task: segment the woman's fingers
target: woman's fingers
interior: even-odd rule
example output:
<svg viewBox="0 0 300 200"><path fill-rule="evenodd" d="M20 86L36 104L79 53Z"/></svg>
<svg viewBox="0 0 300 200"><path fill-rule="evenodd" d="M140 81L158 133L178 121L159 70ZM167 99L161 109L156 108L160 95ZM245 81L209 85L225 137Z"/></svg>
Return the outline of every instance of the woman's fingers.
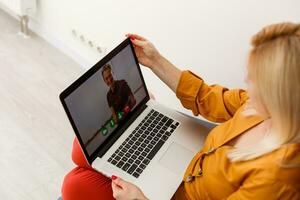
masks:
<svg viewBox="0 0 300 200"><path fill-rule="evenodd" d="M118 177L116 177L112 179L112 183L113 183L121 188L125 187L124 186L127 182L122 179Z"/></svg>
<svg viewBox="0 0 300 200"><path fill-rule="evenodd" d="M131 39L132 43L137 46L142 47L146 44L146 41L144 41L137 39Z"/></svg>
<svg viewBox="0 0 300 200"><path fill-rule="evenodd" d="M112 181L111 187L112 185L113 196L114 198L118 198L122 192L123 189L118 186L118 185L113 182Z"/></svg>
<svg viewBox="0 0 300 200"><path fill-rule="evenodd" d="M126 33L126 37L129 37L133 39L137 39L140 40L145 41L147 40L143 37L139 35L135 34L128 33L127 35Z"/></svg>
<svg viewBox="0 0 300 200"><path fill-rule="evenodd" d="M123 187L119 184L122 184L120 178L117 177L113 175L112 178L112 182L111 187L112 185L113 194L114 198L118 198L122 193L123 191Z"/></svg>

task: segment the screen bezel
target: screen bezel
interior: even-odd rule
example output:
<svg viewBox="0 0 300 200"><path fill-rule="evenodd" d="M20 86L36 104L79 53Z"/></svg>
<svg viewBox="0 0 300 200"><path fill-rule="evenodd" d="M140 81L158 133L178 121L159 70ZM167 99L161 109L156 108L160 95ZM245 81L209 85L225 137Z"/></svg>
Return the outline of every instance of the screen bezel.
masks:
<svg viewBox="0 0 300 200"><path fill-rule="evenodd" d="M69 120L77 138L80 144L86 158L90 165L98 157L102 157L107 151L114 143L123 133L128 127L139 115L146 107L146 103L148 102L150 98L141 70L137 57L135 53L133 45L130 39L131 38L127 38L107 55L87 71L81 76L62 92L59 96L61 102ZM72 117L68 108L65 101L66 98L99 70L115 56L127 46L130 45L134 58L137 67L142 81L143 86L145 90L146 94L145 98L132 110L110 135L94 152L89 155L77 128Z"/></svg>

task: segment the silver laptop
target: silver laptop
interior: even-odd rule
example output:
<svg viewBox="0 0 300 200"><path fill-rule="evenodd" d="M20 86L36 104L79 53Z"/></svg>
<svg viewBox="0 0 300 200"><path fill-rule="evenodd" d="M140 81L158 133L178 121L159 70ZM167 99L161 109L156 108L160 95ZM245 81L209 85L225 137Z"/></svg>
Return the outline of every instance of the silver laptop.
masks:
<svg viewBox="0 0 300 200"><path fill-rule="evenodd" d="M84 74L60 94L60 99L80 144L87 161L97 170L107 176L116 175L137 185L149 199L170 199L180 185L185 169L196 152L201 148L208 131L207 129L184 115L160 104L150 98L130 39L126 39L106 56Z"/></svg>

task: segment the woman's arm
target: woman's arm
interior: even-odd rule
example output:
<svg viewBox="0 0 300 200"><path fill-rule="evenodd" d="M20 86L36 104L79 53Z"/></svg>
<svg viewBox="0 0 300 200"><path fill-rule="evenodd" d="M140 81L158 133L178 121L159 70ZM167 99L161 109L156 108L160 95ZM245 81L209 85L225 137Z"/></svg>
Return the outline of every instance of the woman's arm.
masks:
<svg viewBox="0 0 300 200"><path fill-rule="evenodd" d="M157 67L152 68L152 71L171 89L176 93L176 91L181 75L181 70L179 69L165 58L163 57L161 57L158 61Z"/></svg>
<svg viewBox="0 0 300 200"><path fill-rule="evenodd" d="M153 44L146 39L138 35L132 34L127 34L133 43L138 60L141 64L149 68L165 83L174 91L184 107L193 111L194 115L200 114L207 119L214 122L223 122L229 120L234 114L245 102L247 98L247 93L243 90L238 89L234 90L229 90L226 88L219 85L207 85L203 80L203 79L188 71L181 71L175 66L160 54Z"/></svg>

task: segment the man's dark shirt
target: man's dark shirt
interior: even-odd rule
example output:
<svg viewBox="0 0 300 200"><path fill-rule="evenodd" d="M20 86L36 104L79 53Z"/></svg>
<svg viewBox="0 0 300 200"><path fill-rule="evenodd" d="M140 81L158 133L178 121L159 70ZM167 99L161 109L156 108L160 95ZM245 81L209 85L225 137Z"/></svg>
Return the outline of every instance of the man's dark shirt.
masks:
<svg viewBox="0 0 300 200"><path fill-rule="evenodd" d="M130 95L132 94L131 90L125 80L116 80L114 84L114 92L110 89L107 94L107 99L109 107L113 107L115 112L118 112L123 111L124 107L129 104L130 99Z"/></svg>

